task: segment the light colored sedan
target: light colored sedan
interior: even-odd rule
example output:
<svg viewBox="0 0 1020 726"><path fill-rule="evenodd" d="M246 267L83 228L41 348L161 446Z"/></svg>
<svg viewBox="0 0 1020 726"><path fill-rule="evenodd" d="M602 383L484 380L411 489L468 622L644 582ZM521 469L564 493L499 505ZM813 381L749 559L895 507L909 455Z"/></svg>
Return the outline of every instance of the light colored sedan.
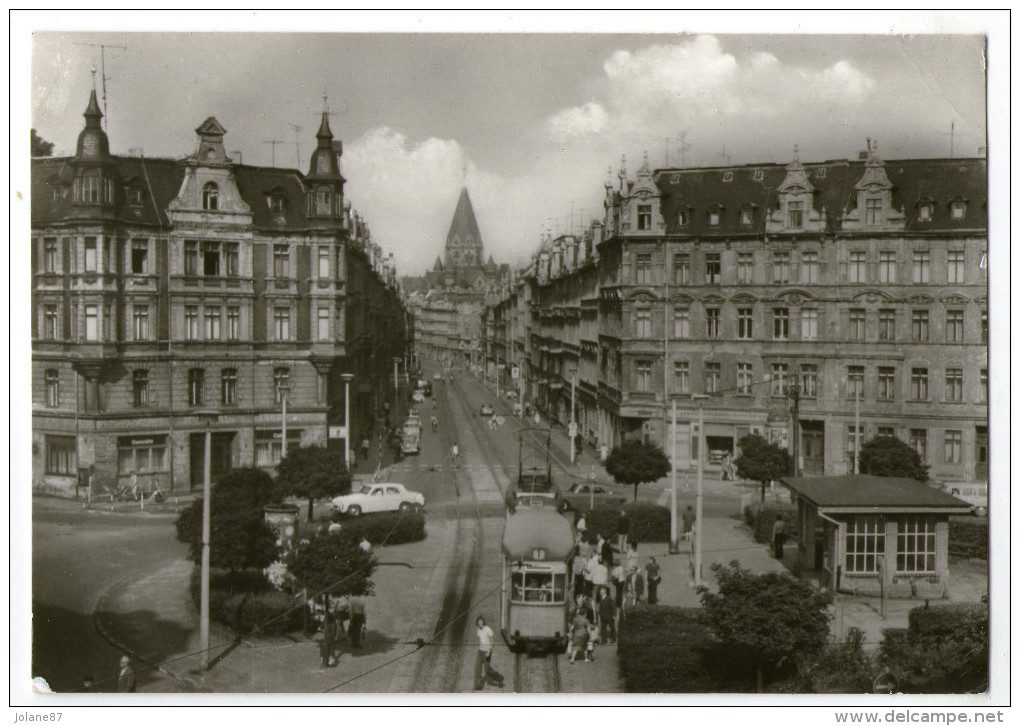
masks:
<svg viewBox="0 0 1020 726"><path fill-rule="evenodd" d="M330 506L333 511L353 517L366 513L393 511L409 512L423 508L425 504L424 496L420 493L408 490L402 484L396 483L381 482L363 484L360 490L333 498Z"/></svg>

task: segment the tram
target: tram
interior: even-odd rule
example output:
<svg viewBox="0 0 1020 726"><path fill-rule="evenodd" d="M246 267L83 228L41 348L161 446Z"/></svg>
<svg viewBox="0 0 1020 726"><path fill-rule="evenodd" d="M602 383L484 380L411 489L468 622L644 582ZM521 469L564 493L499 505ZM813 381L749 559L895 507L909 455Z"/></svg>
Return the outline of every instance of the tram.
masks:
<svg viewBox="0 0 1020 726"><path fill-rule="evenodd" d="M575 548L574 529L571 520L549 507L525 506L519 508L507 518L502 540L503 574L501 598L501 633L508 647L514 652L563 652L566 648L569 626L571 563Z"/></svg>

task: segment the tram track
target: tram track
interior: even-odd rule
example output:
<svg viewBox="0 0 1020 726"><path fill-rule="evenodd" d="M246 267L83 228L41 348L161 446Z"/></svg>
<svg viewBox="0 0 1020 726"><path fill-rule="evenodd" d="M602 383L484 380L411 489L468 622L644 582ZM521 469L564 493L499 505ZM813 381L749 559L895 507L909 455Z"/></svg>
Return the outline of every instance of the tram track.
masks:
<svg viewBox="0 0 1020 726"><path fill-rule="evenodd" d="M514 659L513 693L559 693L561 689L559 669L559 656L554 653L548 653L541 655L531 655L527 653L516 653Z"/></svg>

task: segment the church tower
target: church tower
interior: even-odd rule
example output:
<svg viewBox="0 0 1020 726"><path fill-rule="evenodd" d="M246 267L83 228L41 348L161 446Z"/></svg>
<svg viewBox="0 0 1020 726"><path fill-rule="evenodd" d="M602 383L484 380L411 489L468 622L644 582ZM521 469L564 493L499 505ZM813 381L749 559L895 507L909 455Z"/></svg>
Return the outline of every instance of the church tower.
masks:
<svg viewBox="0 0 1020 726"><path fill-rule="evenodd" d="M470 199L466 188L462 188L458 202L447 237L445 255L445 269L473 268L484 264L483 245L480 233Z"/></svg>

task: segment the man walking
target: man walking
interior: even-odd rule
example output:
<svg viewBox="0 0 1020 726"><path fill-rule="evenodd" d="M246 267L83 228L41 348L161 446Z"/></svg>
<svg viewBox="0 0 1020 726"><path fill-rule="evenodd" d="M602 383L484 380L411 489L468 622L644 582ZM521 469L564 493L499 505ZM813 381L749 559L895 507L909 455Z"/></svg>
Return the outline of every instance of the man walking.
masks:
<svg viewBox="0 0 1020 726"><path fill-rule="evenodd" d="M645 566L648 598L648 604L653 605L658 603L657 589L661 580L660 567L653 555Z"/></svg>
<svg viewBox="0 0 1020 726"><path fill-rule="evenodd" d="M366 623L365 605L363 599L359 597L351 597L349 603L349 608L350 620L349 631L352 647L356 649L361 648L361 639Z"/></svg>
<svg viewBox="0 0 1020 726"><path fill-rule="evenodd" d="M136 678L131 666L131 661L129 655L123 655L120 660L120 667L118 677L117 690L121 693L134 693L136 690Z"/></svg>
<svg viewBox="0 0 1020 726"><path fill-rule="evenodd" d="M494 634L492 630L486 623L485 618L479 615L476 621L476 634L478 638L478 644L474 672L474 691L481 691L489 680L496 681L497 674L491 669L491 660L494 644ZM498 685L502 688L502 679L501 676L498 680Z"/></svg>
<svg viewBox="0 0 1020 726"><path fill-rule="evenodd" d="M695 521L695 514L691 505L687 505L686 509L682 515L684 541L690 541L692 537L693 528Z"/></svg>
<svg viewBox="0 0 1020 726"><path fill-rule="evenodd" d="M629 533L629 519L625 509L621 509L620 515L617 521L617 549L622 553L626 552L627 541Z"/></svg>

